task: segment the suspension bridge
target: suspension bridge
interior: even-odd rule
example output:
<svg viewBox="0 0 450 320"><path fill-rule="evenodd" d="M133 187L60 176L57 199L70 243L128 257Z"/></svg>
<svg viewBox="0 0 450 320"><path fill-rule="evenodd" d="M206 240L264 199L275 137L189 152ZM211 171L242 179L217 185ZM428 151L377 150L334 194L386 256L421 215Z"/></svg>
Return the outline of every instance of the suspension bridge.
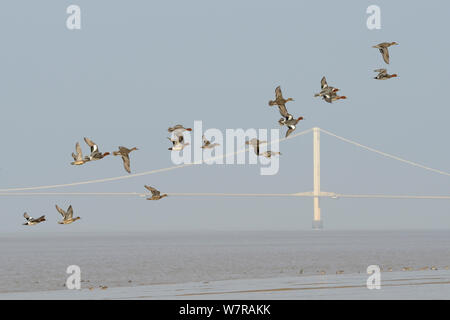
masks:
<svg viewBox="0 0 450 320"><path fill-rule="evenodd" d="M313 198L313 229L323 229L323 222L321 217L320 198L364 198L387 199L420 199L443 200L450 200L450 194L446 195L407 195L385 194L347 194L335 192L322 191L320 185L320 137L321 133L331 136L352 145L377 154L381 156L432 172L439 175L450 176L450 173L417 163L376 149L362 144L317 127L316 127L276 140L269 142L269 145L277 142L281 142L311 133L313 133L313 191L290 193L176 193L166 192L169 196L192 197L308 197ZM130 192L36 192L40 190L57 189L69 187L123 180L143 176L179 169L226 157L233 156L239 153L247 152L249 148L244 149L234 152L212 157L201 162L195 162L178 165L127 175L62 184L0 189L0 196L7 197L50 196L85 196L146 197L149 193Z"/></svg>

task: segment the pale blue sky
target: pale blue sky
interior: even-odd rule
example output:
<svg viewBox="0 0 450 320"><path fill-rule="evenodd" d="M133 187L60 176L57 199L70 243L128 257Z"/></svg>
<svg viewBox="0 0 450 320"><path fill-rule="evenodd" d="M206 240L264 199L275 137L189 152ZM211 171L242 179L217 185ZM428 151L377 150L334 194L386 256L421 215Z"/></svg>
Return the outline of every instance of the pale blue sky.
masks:
<svg viewBox="0 0 450 320"><path fill-rule="evenodd" d="M278 128L279 113L266 104L280 84L285 96L296 99L288 105L290 113L306 117L297 130L317 126L393 154L449 172L448 123L450 112L444 95L448 87L450 46L447 40L449 1L320 1L114 1L110 0L36 1L10 0L0 2L0 32L2 40L0 82L0 140L2 145L0 188L66 183L125 175L120 158L113 157L79 167L69 165L74 144L89 136L107 152L123 145L141 149L130 156L134 173L171 166L166 127L179 123L193 127L193 120L203 120L203 128ZM27 210L32 216L47 215L48 222L32 228L31 232L74 231L216 229L311 229L313 199L293 198L170 198L150 202L140 198L50 197L1 197L1 232L24 232L22 213ZM164 192L229 192L278 193L312 191L312 134L282 143L279 175L261 177L258 166L206 166L188 168L116 182L60 189L53 191L142 192L144 184L154 185ZM327 136L322 137L322 190L346 193L450 194L450 178L425 171L357 149ZM332 229L448 228L450 224L450 202L425 200L329 200L321 201L325 228ZM399 78L386 81L373 80L375 69L385 66L378 51L370 47L382 41L397 41L400 45L391 49L391 61L387 71L399 74ZM323 75L349 99L330 104L314 98ZM70 203L83 219L69 226L56 225L58 214L54 208L55 203L66 208ZM66 28L66 9L71 3L81 6L82 30L72 32ZM366 9L371 3L381 6L382 30L369 31L366 26Z"/></svg>

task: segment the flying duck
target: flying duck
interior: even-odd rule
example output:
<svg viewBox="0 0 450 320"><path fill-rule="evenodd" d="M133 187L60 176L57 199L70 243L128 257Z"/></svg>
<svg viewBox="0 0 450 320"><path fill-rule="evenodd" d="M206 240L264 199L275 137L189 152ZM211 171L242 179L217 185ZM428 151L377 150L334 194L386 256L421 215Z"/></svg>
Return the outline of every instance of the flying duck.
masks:
<svg viewBox="0 0 450 320"><path fill-rule="evenodd" d="M296 126L299 121L304 119L302 116L294 120L294 118L293 117L289 119L282 118L279 120L279 124L282 126L284 125L288 127L288 129L285 136L287 138L296 128Z"/></svg>
<svg viewBox="0 0 450 320"><path fill-rule="evenodd" d="M314 97L322 97L326 94L330 95L331 94L336 92L340 90L339 89L331 86L328 86L325 76L323 76L323 78L321 80L321 90L320 92L315 94Z"/></svg>
<svg viewBox="0 0 450 320"><path fill-rule="evenodd" d="M81 165L89 161L91 161L86 157L84 160L81 148L79 142L77 142L76 145L76 153L72 153L72 156L74 160L75 161L71 162L71 165Z"/></svg>
<svg viewBox="0 0 450 320"><path fill-rule="evenodd" d="M120 155L122 157L124 169L129 173L131 174L129 153L135 150L138 150L138 148L134 147L130 149L127 148L122 146L118 146L119 150L118 151L114 151L113 154L114 156L118 156Z"/></svg>
<svg viewBox="0 0 450 320"><path fill-rule="evenodd" d="M77 220L81 219L82 218L78 217L73 218L73 209L71 205L68 208L66 212L57 205L55 205L56 208L58 212L62 215L63 219L62 221L58 221L58 224L68 224L72 223Z"/></svg>
<svg viewBox="0 0 450 320"><path fill-rule="evenodd" d="M322 99L329 103L333 103L331 102L342 99L347 99L347 97L345 96L340 96L335 93L330 93L332 94L325 94Z"/></svg>
<svg viewBox="0 0 450 320"><path fill-rule="evenodd" d="M290 101L295 101L293 100L295 99L291 98L284 99L282 95L281 87L279 85L275 90L275 100L270 100L268 104L271 106L277 105L279 108L280 113L283 115L288 113L286 108L285 104Z"/></svg>
<svg viewBox="0 0 450 320"><path fill-rule="evenodd" d="M163 198L168 196L167 194L163 194L161 195L159 190L157 190L157 189L147 185L143 186L152 193L152 197L146 199L149 200L159 200Z"/></svg>
<svg viewBox="0 0 450 320"><path fill-rule="evenodd" d="M398 43L396 42L383 42L372 47L379 49L379 50L382 55L383 59L385 62L385 63L389 64L389 54L388 47L392 46L393 45L398 45Z"/></svg>
<svg viewBox="0 0 450 320"><path fill-rule="evenodd" d="M202 137L203 141L203 144L201 148L204 149L211 149L215 147L221 145L217 143L210 144L212 143L203 135Z"/></svg>
<svg viewBox="0 0 450 320"><path fill-rule="evenodd" d="M182 125L178 124L173 127L169 127L168 130L169 133L173 133L174 138L167 138L172 142L173 146L173 147L167 149L170 150L175 151L179 151L183 150L185 146L189 145L189 143L184 143L184 137L183 133L186 131L192 131L192 129L190 128L184 128Z"/></svg>
<svg viewBox="0 0 450 320"><path fill-rule="evenodd" d="M179 133L183 133L185 131L192 131L192 129L190 128L186 128L183 126L179 124L178 124L173 127L169 127L168 130L169 134L170 133L174 132L177 136Z"/></svg>
<svg viewBox="0 0 450 320"><path fill-rule="evenodd" d="M175 151L179 151L183 150L185 146L189 145L189 143L185 143L184 141L184 137L182 135L174 138L167 137L169 138L166 139L168 139L172 142L173 146L169 148L168 149L168 150Z"/></svg>
<svg viewBox="0 0 450 320"><path fill-rule="evenodd" d="M266 151L262 153L259 154L262 156L267 157L265 158L270 158L275 155L281 155L281 153L279 152L270 151Z"/></svg>
<svg viewBox="0 0 450 320"><path fill-rule="evenodd" d="M382 68L383 69L378 69L374 70L374 72L378 72L378 75L373 79L382 80L386 80L395 77L397 77L397 74L388 75L387 70Z"/></svg>
<svg viewBox="0 0 450 320"><path fill-rule="evenodd" d="M255 154L258 156L260 155L260 145L263 144L264 144L268 141L261 141L255 138L252 139L246 142L246 145L251 145L254 149Z"/></svg>
<svg viewBox="0 0 450 320"><path fill-rule="evenodd" d="M30 216L25 212L23 216L28 221L25 223L23 223L23 225L27 225L32 226L30 225L35 225L41 222L46 221L45 216L46 215L44 215L40 217L35 219Z"/></svg>
<svg viewBox="0 0 450 320"><path fill-rule="evenodd" d="M99 150L98 145L93 142L93 141L86 137L85 136L84 140L91 150L91 154L88 156L84 158L90 160L88 161L99 160L110 154L109 152L101 153Z"/></svg>

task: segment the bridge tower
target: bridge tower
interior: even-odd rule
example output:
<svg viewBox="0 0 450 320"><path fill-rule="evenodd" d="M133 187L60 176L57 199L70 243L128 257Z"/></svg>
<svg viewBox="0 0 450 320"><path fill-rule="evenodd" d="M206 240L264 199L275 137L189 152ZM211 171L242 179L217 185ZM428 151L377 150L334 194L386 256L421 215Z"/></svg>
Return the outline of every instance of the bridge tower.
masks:
<svg viewBox="0 0 450 320"><path fill-rule="evenodd" d="M320 128L314 126L313 131L313 171L314 179L313 183L314 189L313 187L314 212L314 216L312 225L313 229L323 229L323 223L321 219L321 213L319 203L319 196L321 195L320 182Z"/></svg>

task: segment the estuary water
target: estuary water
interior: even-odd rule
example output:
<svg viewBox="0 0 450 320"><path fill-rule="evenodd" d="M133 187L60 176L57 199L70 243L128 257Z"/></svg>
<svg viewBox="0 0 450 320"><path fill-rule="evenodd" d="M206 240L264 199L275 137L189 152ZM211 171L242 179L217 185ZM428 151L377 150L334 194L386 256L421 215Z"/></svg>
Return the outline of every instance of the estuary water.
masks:
<svg viewBox="0 0 450 320"><path fill-rule="evenodd" d="M334 274L338 271L348 274L366 273L368 265L378 265L386 271L401 271L405 266L414 270L434 266L440 270L447 270L450 265L450 231L312 231L305 231L195 232L143 233L73 233L27 234L21 233L0 235L0 293L66 289L64 285L68 276L66 270L69 265L76 265L81 268L82 288L105 286L112 287L126 287L242 279L257 279L328 274Z"/></svg>

